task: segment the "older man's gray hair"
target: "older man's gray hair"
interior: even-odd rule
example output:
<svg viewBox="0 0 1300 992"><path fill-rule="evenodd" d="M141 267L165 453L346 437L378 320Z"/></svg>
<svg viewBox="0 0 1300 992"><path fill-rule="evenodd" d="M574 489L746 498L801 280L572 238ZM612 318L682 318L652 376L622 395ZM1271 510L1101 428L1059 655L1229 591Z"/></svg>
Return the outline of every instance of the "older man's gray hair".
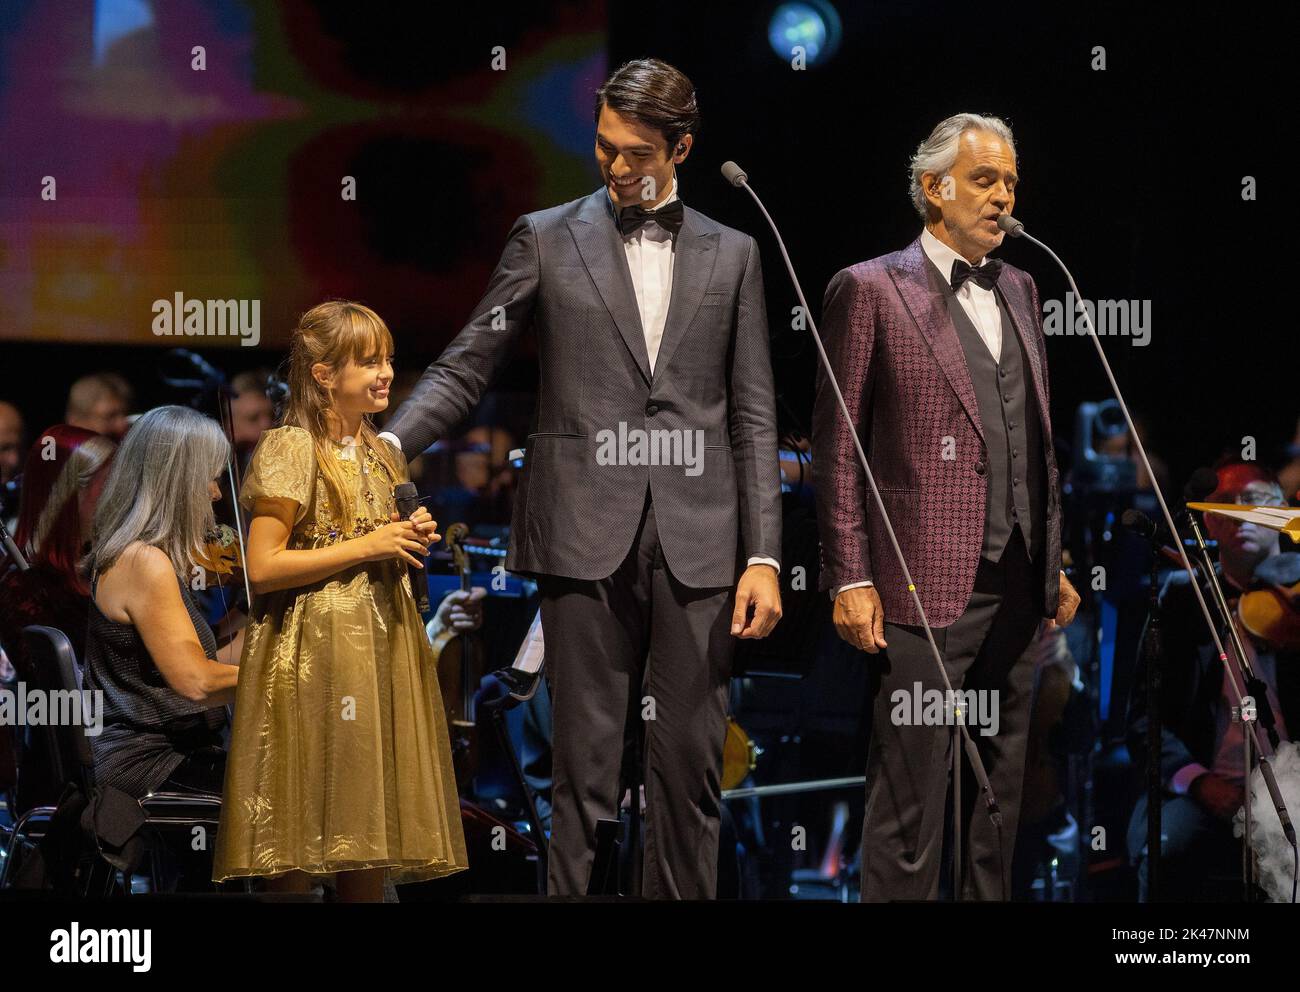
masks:
<svg viewBox="0 0 1300 992"><path fill-rule="evenodd" d="M921 184L921 176L927 172L943 175L953 166L958 154L960 137L966 130L979 130L991 132L1006 142L1014 157L1016 153L1013 135L1009 126L1000 118L970 113L958 113L940 122L919 146L910 161L910 194L915 208L923 221L928 221L928 202Z"/></svg>

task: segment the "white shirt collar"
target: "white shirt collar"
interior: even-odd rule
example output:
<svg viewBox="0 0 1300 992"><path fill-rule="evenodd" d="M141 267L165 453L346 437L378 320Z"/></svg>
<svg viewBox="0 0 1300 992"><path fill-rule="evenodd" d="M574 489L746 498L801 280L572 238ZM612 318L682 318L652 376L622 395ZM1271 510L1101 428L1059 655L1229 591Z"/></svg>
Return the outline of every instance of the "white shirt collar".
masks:
<svg viewBox="0 0 1300 992"><path fill-rule="evenodd" d="M967 262L961 255L935 237L927 228L923 228L920 239L922 248L926 255L947 281L950 277L954 260L959 260ZM979 263L980 267L988 261L988 254Z"/></svg>

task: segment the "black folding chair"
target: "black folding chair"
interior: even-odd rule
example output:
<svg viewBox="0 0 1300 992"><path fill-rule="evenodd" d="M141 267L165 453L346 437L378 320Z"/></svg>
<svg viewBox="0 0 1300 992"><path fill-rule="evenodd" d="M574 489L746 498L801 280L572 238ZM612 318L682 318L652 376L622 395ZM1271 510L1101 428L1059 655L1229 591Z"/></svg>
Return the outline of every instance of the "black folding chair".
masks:
<svg viewBox="0 0 1300 992"><path fill-rule="evenodd" d="M32 671L39 674L32 688L47 693L65 687L65 669L71 673L74 686L76 681L75 652L67 636L56 628L33 625L23 629L24 648ZM0 890L8 886L22 848L44 836L58 809L52 805L42 805L26 810L16 818L10 831L4 864L0 871ZM49 720L32 735L45 749L53 781L66 785L71 783L84 790L88 784L79 774L75 777L67 749L72 740L67 731L76 728L61 727Z"/></svg>
<svg viewBox="0 0 1300 992"><path fill-rule="evenodd" d="M219 794L161 791L150 794L139 800L146 827L210 827L214 832L220 822L221 798ZM80 692L74 651L66 636L56 628L33 626L24 629L25 646L36 670L58 672L60 688ZM84 722L53 728L52 754L63 781L75 780L88 798L93 794L95 783L93 756ZM44 821L47 825L54 812L54 807L41 807L26 813L11 832L10 855L0 873L0 889L5 886L15 840L31 831L29 824ZM150 846L150 880L155 892L158 887L158 862L156 846ZM129 894L131 889L130 879L123 877L123 891ZM96 837L98 860L105 862Z"/></svg>

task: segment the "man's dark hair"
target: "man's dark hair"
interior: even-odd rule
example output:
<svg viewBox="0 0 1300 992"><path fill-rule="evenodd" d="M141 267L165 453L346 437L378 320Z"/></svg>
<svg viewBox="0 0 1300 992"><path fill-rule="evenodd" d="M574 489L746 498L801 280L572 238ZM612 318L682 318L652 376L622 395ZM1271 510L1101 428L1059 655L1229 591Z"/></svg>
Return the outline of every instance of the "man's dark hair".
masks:
<svg viewBox="0 0 1300 992"><path fill-rule="evenodd" d="M595 99L594 120L598 123L602 107L606 105L619 115L659 131L666 140L671 153L682 136L688 133L699 135L700 117L694 87L690 80L676 68L658 59L640 59L623 64L598 90Z"/></svg>

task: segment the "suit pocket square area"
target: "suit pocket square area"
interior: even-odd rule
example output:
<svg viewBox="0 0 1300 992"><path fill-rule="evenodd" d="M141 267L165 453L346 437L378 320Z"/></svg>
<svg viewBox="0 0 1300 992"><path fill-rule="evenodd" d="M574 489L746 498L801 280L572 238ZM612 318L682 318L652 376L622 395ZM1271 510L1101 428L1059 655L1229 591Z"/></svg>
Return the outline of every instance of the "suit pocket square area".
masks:
<svg viewBox="0 0 1300 992"><path fill-rule="evenodd" d="M729 294L722 292L706 292L701 301L701 306L724 306L729 302L730 298Z"/></svg>

